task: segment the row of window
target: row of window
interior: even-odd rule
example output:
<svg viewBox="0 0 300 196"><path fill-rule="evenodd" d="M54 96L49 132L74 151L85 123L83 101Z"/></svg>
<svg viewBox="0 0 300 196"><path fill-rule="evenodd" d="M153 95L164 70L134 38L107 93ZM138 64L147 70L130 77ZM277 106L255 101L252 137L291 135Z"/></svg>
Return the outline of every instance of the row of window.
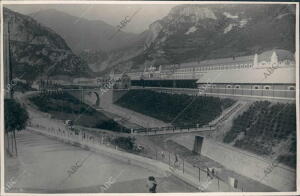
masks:
<svg viewBox="0 0 300 196"><path fill-rule="evenodd" d="M236 88L234 89L239 89L242 87L239 85L227 85L226 88L229 89ZM264 91L265 90L269 90L273 88L272 87L268 85L267 85L263 86ZM295 86L288 86L287 89L290 90L295 90ZM260 89L260 86L256 85L255 85L251 88L254 89ZM217 88L217 86L215 85L209 85L209 87L213 88ZM206 87L208 86L203 85Z"/></svg>
<svg viewBox="0 0 300 196"><path fill-rule="evenodd" d="M215 70L217 70L231 69L244 68L248 68L252 67L253 64L238 64L236 65L217 65L213 66L197 67L193 68L195 67L180 69L176 69L175 72L180 73L192 72L197 71ZM138 72L136 73L129 73L129 75L134 76L142 74L140 73L142 72Z"/></svg>
<svg viewBox="0 0 300 196"><path fill-rule="evenodd" d="M176 71L181 72L191 72L195 71L212 70L220 70L227 69L244 68L248 68L252 67L252 64L238 64L240 65L236 64L238 65L221 65L209 66L201 67L191 68L179 69Z"/></svg>

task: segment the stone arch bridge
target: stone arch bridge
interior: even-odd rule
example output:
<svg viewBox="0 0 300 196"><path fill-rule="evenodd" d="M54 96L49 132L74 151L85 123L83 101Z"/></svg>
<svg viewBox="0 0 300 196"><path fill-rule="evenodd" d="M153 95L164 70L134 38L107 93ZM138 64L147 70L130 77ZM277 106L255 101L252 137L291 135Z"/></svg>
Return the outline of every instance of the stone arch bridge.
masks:
<svg viewBox="0 0 300 196"><path fill-rule="evenodd" d="M104 89L106 90L100 89L66 89L65 91L69 92L69 93L83 102L87 104L96 108L104 108L104 107L113 103L116 101L129 91L129 89Z"/></svg>

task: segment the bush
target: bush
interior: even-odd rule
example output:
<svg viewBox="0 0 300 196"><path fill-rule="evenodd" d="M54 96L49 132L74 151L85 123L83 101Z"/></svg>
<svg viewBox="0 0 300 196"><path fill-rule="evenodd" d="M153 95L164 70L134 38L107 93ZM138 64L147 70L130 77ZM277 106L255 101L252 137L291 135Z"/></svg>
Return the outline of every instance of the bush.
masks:
<svg viewBox="0 0 300 196"><path fill-rule="evenodd" d="M296 158L296 154L292 154L290 155L281 155L278 157L278 161L282 163L291 167L296 168L296 161L297 163Z"/></svg>
<svg viewBox="0 0 300 196"><path fill-rule="evenodd" d="M5 119L5 131L8 132L14 131L17 130L21 130L25 128L26 127L26 123L29 118L27 111L22 107L19 103L12 99L5 99L4 102L4 107L5 115L4 113Z"/></svg>
<svg viewBox="0 0 300 196"><path fill-rule="evenodd" d="M116 137L118 138L114 138L111 142L113 144L125 150L131 151L135 149L134 146L135 148L135 138L127 137Z"/></svg>
<svg viewBox="0 0 300 196"><path fill-rule="evenodd" d="M37 90L33 88L27 83L25 83L17 81L15 86L13 88L14 91L24 92L26 91L30 91Z"/></svg>
<svg viewBox="0 0 300 196"><path fill-rule="evenodd" d="M30 98L29 100L35 104L39 109L40 110L44 112L48 112L53 111L69 113L80 114L85 113L83 114L93 115L97 113L97 111L86 104L82 103L77 99L71 95L67 93L52 93L50 94L44 93L41 94Z"/></svg>
<svg viewBox="0 0 300 196"><path fill-rule="evenodd" d="M114 121L114 120L111 119L103 122L97 123L95 127L94 128L104 129L109 130L120 132L121 131L129 133L131 131L128 129L123 127Z"/></svg>

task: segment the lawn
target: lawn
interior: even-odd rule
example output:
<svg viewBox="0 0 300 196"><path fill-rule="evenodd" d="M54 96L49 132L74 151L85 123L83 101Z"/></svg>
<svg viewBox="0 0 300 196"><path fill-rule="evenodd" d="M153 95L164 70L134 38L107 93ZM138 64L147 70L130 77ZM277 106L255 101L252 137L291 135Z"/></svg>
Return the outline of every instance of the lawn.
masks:
<svg viewBox="0 0 300 196"><path fill-rule="evenodd" d="M201 96L194 96L164 93L156 92L149 90L131 90L115 103L118 105L152 117L163 121L167 123L171 123L175 126L190 127L199 124L199 126L207 124L213 120L221 114L223 110L229 107L235 103L235 101L231 99L223 99L215 97Z"/></svg>
<svg viewBox="0 0 300 196"><path fill-rule="evenodd" d="M64 92L56 93L52 93L42 93L36 96L29 98L30 101L37 106L39 110L43 112L50 113L52 117L57 119L64 120L73 120L74 125L78 125L87 127L105 129L115 131L121 131L123 127L112 119L109 118L102 113L98 111L86 104L81 102L77 99L68 93ZM129 132L128 129L123 128L123 131Z"/></svg>

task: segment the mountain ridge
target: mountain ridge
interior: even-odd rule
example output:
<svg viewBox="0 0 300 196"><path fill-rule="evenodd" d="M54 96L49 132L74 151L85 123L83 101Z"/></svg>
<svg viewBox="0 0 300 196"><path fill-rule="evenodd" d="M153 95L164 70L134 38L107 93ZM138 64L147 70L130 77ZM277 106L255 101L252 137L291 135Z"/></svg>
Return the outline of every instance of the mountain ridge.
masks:
<svg viewBox="0 0 300 196"><path fill-rule="evenodd" d="M10 30L10 48L11 64L13 67L13 77L18 77L22 76L23 80L33 81L39 78L45 78L54 77L59 75L63 75L71 77L79 77L81 76L88 77L92 75L91 71L85 63L77 56L73 52L63 39L54 31L47 27L45 27L30 17L8 9L4 7L3 12L5 25L9 24ZM3 46L7 48L7 45Z"/></svg>
<svg viewBox="0 0 300 196"><path fill-rule="evenodd" d="M219 58L248 55L261 52L272 49L285 49L294 53L295 49L295 7L292 5L266 5L250 5L246 7L237 5L180 5L172 8L168 15L150 25L150 34L147 40L144 52L132 59L133 63L133 68L141 70L146 66L157 66L160 64L170 64Z"/></svg>
<svg viewBox="0 0 300 196"><path fill-rule="evenodd" d="M44 25L52 29L62 36L70 46L75 53L78 54L86 49L95 51L98 50L106 51L106 52L126 46L130 45L134 41L137 36L137 34L122 31L118 31L118 28L111 25L101 20L89 20L81 17L81 18L53 9L44 10L30 14L32 17Z"/></svg>

